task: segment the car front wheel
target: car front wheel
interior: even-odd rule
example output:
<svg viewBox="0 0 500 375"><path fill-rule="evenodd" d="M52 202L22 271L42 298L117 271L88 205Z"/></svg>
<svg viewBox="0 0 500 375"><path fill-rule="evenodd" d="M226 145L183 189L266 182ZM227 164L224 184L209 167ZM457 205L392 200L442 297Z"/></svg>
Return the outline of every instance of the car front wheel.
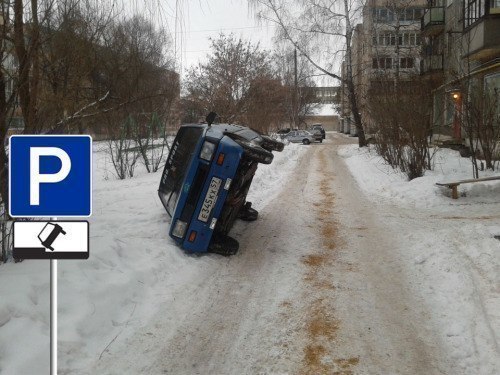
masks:
<svg viewBox="0 0 500 375"><path fill-rule="evenodd" d="M305 145L311 144L310 143L309 139L303 139L302 143Z"/></svg>
<svg viewBox="0 0 500 375"><path fill-rule="evenodd" d="M269 151L279 151L279 152L283 151L284 145L283 143L271 138L271 137L264 135L261 136L262 139L261 146L265 149Z"/></svg>

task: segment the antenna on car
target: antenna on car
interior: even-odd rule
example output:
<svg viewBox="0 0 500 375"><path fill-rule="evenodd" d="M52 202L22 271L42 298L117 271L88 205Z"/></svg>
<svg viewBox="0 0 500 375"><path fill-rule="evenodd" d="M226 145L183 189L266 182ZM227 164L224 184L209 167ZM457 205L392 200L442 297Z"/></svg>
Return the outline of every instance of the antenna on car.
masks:
<svg viewBox="0 0 500 375"><path fill-rule="evenodd" d="M206 117L206 121L209 127L210 126L211 126L217 116L218 115L214 112L210 112Z"/></svg>

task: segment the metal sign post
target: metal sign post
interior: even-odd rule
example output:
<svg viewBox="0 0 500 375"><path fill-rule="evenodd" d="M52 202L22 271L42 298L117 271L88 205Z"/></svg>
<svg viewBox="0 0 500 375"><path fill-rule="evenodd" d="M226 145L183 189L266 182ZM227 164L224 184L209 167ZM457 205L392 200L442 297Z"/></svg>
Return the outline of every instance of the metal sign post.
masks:
<svg viewBox="0 0 500 375"><path fill-rule="evenodd" d="M14 135L9 138L9 213L11 217L28 218L38 217L43 218L52 217L52 221L14 221L14 236L13 256L18 259L50 259L50 375L57 375L58 310L57 259L87 259L89 255L89 225L87 221L57 221L57 217L90 217L92 212L92 140L91 136L75 135Z"/></svg>
<svg viewBox="0 0 500 375"><path fill-rule="evenodd" d="M57 259L50 259L50 375L57 375L57 331L57 305L58 307L57 298L58 293L57 286Z"/></svg>

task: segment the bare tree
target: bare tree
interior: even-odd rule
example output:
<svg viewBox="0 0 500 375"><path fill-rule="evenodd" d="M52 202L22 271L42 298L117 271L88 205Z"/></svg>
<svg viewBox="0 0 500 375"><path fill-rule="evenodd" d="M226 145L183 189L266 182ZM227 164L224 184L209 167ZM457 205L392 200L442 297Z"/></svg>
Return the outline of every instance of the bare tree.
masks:
<svg viewBox="0 0 500 375"><path fill-rule="evenodd" d="M352 46L352 39L355 22L361 17L362 3L356 0L250 0L260 18L279 25L280 35L291 42L309 62L321 72L332 78L338 80L346 87L348 99L356 128L360 147L367 145L364 128L359 107L358 98L354 81ZM345 75L334 73L334 68L335 53L343 51L345 62ZM322 51L333 45L337 46L337 51L327 58L327 62L323 63L317 52Z"/></svg>
<svg viewBox="0 0 500 375"><path fill-rule="evenodd" d="M117 106L113 117L120 125L113 121L108 121L107 133L113 146L108 148L119 178L132 177L137 160L134 152L141 156L147 172L154 172L158 169L167 148L167 125L175 121L175 105L179 92L178 75L171 70L172 61L165 49L170 43L169 38L144 17L137 16L115 23L106 36L105 47L102 51L102 73L112 96L107 105L115 103ZM127 105L119 107L120 103L127 103ZM132 152L131 157L126 156Z"/></svg>
<svg viewBox="0 0 500 375"><path fill-rule="evenodd" d="M166 154L170 150L170 146L168 142L168 131L167 122L156 113L152 114L145 114L142 119L141 123L136 125L135 138L134 138L142 158L144 164L148 173L157 172Z"/></svg>
<svg viewBox="0 0 500 375"><path fill-rule="evenodd" d="M470 149L470 155L473 168L473 178L479 178L479 170L484 168L482 162L480 167L478 161L479 157L483 159L487 169L495 170L495 163L499 161L500 143L500 94L497 88L479 84L478 80L470 77L460 81L460 90L452 94L459 122L468 140L468 145Z"/></svg>
<svg viewBox="0 0 500 375"><path fill-rule="evenodd" d="M110 97L108 88L102 84L102 76L99 63L99 53L105 31L110 27L117 16L113 7L108 8L105 4L94 3L90 1L64 0L54 5L53 9L46 16L42 33L41 54L41 76L40 89L37 112L40 119L44 119L39 126L45 131L51 130L55 132L86 132L86 120L80 116L87 113L89 109L94 110Z"/></svg>
<svg viewBox="0 0 500 375"><path fill-rule="evenodd" d="M395 85L394 80L387 77L373 84L369 92L369 102L370 114L375 123L375 147L378 153L393 167L397 167L411 179L423 176L424 172L432 168L432 158L434 154L429 146L430 122L430 108L432 100L429 94L432 82L420 78L420 76L414 76L412 80L407 80L402 84Z"/></svg>
<svg viewBox="0 0 500 375"><path fill-rule="evenodd" d="M263 133L268 133L273 129L278 128L280 123L287 117L287 102L288 92L287 87L283 86L281 82L278 78L270 77L259 77L252 81L246 96L247 106L246 122L248 126Z"/></svg>
<svg viewBox="0 0 500 375"><path fill-rule="evenodd" d="M17 95L17 88L15 84L15 65L12 38L12 25L10 21L12 13L12 3L3 0L0 5L0 40L1 38L0 47L0 241L1 248L0 257L0 261L5 261L7 257L7 252L9 248L10 230L10 224L8 214L7 200L8 194L8 157L6 148L7 136L11 124L15 109L15 102Z"/></svg>
<svg viewBox="0 0 500 375"><path fill-rule="evenodd" d="M215 110L219 115L220 121L231 123L237 122L244 123L248 112L248 106L247 95L252 84L256 85L255 79L273 76L271 60L268 53L260 48L259 45L236 38L232 35L221 34L218 38L211 40L211 52L206 63L201 63L189 71L186 80L187 99L192 103L197 105L197 117L202 117L210 111Z"/></svg>
<svg viewBox="0 0 500 375"><path fill-rule="evenodd" d="M168 57L169 39L166 34L156 31L151 22L139 17L119 20L118 2L101 2L90 0L32 0L24 2L20 0L1 1L0 90L0 211L3 217L2 249L4 244L8 225L7 189L8 164L6 144L13 118L21 118L24 125L21 131L27 134L44 132L59 133L70 133L106 129L108 125L120 129L130 113L147 113L151 116L156 115L170 124L172 120L173 104L178 95L179 77L169 69L171 62Z"/></svg>
<svg viewBox="0 0 500 375"><path fill-rule="evenodd" d="M136 145L133 135L135 131L136 124L133 118L130 116L118 126L116 126L116 119L112 118L115 117L111 115L107 117L110 124L109 129L112 129L112 133L107 141L107 150L116 173L116 177L119 179L133 178L136 166L140 155L140 150Z"/></svg>
<svg viewBox="0 0 500 375"><path fill-rule="evenodd" d="M287 92L286 109L289 124L293 124L296 126L305 126L305 117L312 114L319 101L314 90L316 84L312 77L318 76L313 73L313 68L304 56L298 55L296 50L285 46L281 43L279 43L273 57L274 63L277 67L278 72L285 87Z"/></svg>

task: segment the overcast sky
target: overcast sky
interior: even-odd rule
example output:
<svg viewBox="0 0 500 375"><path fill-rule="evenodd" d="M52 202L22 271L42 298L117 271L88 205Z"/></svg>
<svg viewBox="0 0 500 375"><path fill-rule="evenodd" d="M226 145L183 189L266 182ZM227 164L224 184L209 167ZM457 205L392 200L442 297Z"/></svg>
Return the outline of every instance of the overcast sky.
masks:
<svg viewBox="0 0 500 375"><path fill-rule="evenodd" d="M222 32L226 34L232 33L237 37L241 37L255 43L259 42L264 49L274 49L272 40L275 34L276 25L258 21L248 5L248 0L125 0L133 13L141 12L163 27L165 27L175 40L177 61L176 70L183 76L189 67L206 60L207 56L210 52L209 47L209 37L215 38ZM325 87L336 83L327 77L316 77L317 84Z"/></svg>
<svg viewBox="0 0 500 375"><path fill-rule="evenodd" d="M227 34L232 32L237 37L243 37L254 42L260 42L264 48L272 49L272 38L274 34L274 26L259 23L249 9L247 0L179 0L178 20L182 22L177 24L177 34L175 34L175 0L168 1L174 5L168 12L168 18L169 28L172 34L177 36L178 61L182 63L183 73L187 67L205 59L209 52L209 37L216 37L222 32Z"/></svg>

